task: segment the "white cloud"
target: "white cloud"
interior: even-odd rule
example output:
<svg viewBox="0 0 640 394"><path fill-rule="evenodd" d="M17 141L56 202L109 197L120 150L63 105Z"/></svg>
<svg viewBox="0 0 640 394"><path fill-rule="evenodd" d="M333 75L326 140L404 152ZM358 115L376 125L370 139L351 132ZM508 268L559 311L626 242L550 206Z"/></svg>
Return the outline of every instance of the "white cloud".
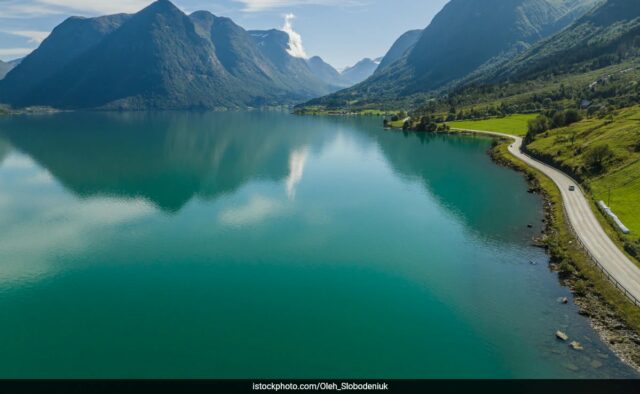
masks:
<svg viewBox="0 0 640 394"><path fill-rule="evenodd" d="M284 209L283 205L276 201L262 196L253 196L245 205L229 208L223 211L219 216L220 222L225 225L238 226L257 224L277 215Z"/></svg>
<svg viewBox="0 0 640 394"><path fill-rule="evenodd" d="M29 18L50 15L70 14L91 15L99 15L119 13L135 13L150 4L155 0L0 0L1 8L0 18ZM259 12L272 9L308 5L343 6L365 5L365 0L232 0L235 2L241 4L244 12ZM219 4L214 5L219 8Z"/></svg>
<svg viewBox="0 0 640 394"><path fill-rule="evenodd" d="M2 6L2 14L0 17L11 18L28 18L40 16L62 14L101 15L119 13L131 13L136 12L153 2L153 0L94 0L90 1L84 0L33 0L29 1L21 0L6 0Z"/></svg>
<svg viewBox="0 0 640 394"><path fill-rule="evenodd" d="M152 2L151 0L93 0L89 1L85 0L36 0L36 2L47 5L79 11L102 14L126 12L135 12L140 10Z"/></svg>
<svg viewBox="0 0 640 394"><path fill-rule="evenodd" d="M293 151L290 156L289 161L289 169L290 173L285 182L287 194L290 200L294 200L296 193L296 188L302 179L304 174L304 171L308 157L308 149L304 149L299 151Z"/></svg>
<svg viewBox="0 0 640 394"><path fill-rule="evenodd" d="M16 36L25 37L29 39L29 43L39 44L51 33L46 31L24 30L2 30L1 32L9 34Z"/></svg>
<svg viewBox="0 0 640 394"><path fill-rule="evenodd" d="M35 48L0 48L0 58L16 58L25 56L32 52Z"/></svg>
<svg viewBox="0 0 640 394"><path fill-rule="evenodd" d="M50 185L55 184L55 180L48 170L43 170L34 175L30 177L25 179L25 184L42 185Z"/></svg>
<svg viewBox="0 0 640 394"><path fill-rule="evenodd" d="M28 210L24 210L23 200L19 194L8 193L0 187L0 226L2 233L0 240L0 285L6 285L10 282L30 281L56 273L59 269L64 269L57 257L96 248L96 243L105 228L135 222L151 215L156 211L149 203L141 199L130 200L105 197L85 199L68 198L57 193L51 193L54 181L48 171L41 169L30 157L20 154L11 154L6 160L1 169L0 175L6 172L20 175L16 177L4 177L0 179L10 185L9 190L16 189L29 196ZM49 185L45 193L38 189L45 184Z"/></svg>
<svg viewBox="0 0 640 394"><path fill-rule="evenodd" d="M244 5L243 11L248 12L258 12L276 8L280 8L304 5L351 5L360 4L360 1L348 0L275 0L235 0L235 1Z"/></svg>
<svg viewBox="0 0 640 394"><path fill-rule="evenodd" d="M294 14L289 13L285 15L285 22L283 27L283 31L289 35L289 47L287 51L291 56L301 58L306 58L308 57L303 47L301 35L294 30L292 24L293 19L296 18Z"/></svg>
<svg viewBox="0 0 640 394"><path fill-rule="evenodd" d="M26 156L20 155L10 155L4 160L2 169L17 170L32 170L34 167L33 161Z"/></svg>
<svg viewBox="0 0 640 394"><path fill-rule="evenodd" d="M123 200L108 198L94 198L89 200L66 202L59 202L56 206L53 201L40 201L47 209L20 221L17 225L7 227L0 239L0 283L5 285L9 282L33 280L50 275L61 269L54 257L60 254L70 254L96 247L93 243L104 228L132 222L151 215L155 210L144 200ZM0 208L4 211L11 211L16 201L9 196L0 194Z"/></svg>

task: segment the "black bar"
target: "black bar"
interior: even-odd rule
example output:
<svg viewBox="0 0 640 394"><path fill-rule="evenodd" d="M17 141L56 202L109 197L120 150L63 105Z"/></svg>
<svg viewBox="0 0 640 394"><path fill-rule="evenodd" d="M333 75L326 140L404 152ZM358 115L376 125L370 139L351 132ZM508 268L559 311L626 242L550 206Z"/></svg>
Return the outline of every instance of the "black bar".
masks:
<svg viewBox="0 0 640 394"><path fill-rule="evenodd" d="M98 394L125 393L165 393L178 394L201 393L321 393L398 393L406 394L419 393L448 394L453 393L473 394L477 393L506 394L556 394L640 394L640 380L416 380L387 380L381 379L359 380L296 380L276 379L274 380L0 380L0 393L63 393L67 394L84 393ZM293 390L288 388L312 384L319 385L317 390ZM265 390L256 390L262 384Z"/></svg>

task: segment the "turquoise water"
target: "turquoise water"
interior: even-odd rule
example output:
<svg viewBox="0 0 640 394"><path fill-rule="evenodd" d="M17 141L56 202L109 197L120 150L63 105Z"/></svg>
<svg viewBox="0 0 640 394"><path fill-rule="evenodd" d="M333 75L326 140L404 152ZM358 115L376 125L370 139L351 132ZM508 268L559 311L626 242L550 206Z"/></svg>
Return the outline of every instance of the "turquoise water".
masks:
<svg viewBox="0 0 640 394"><path fill-rule="evenodd" d="M557 298L570 295L548 268L545 252L531 246L531 239L542 230L542 200L528 192L522 175L492 163L486 152L492 141L481 137L441 136L383 131L380 118L311 118L278 113L244 113L82 113L0 118L0 377L79 377L446 378L614 378L638 376L611 353L572 304L559 305ZM553 337L558 328L584 344L585 352L572 351Z"/></svg>

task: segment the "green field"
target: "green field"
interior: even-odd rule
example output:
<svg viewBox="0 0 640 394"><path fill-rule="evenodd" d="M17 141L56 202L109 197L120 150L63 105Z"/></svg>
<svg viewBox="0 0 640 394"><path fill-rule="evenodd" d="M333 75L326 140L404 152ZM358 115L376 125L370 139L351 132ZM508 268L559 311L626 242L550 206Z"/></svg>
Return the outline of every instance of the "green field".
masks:
<svg viewBox="0 0 640 394"><path fill-rule="evenodd" d="M617 111L612 120L593 118L584 120L568 127L550 131L539 136L529 145L529 149L538 154L543 155L568 168L585 180L585 184L590 188L594 198L608 202L612 209L632 232L632 238L637 239L640 232L640 105ZM612 155L606 159L604 169L598 172L589 169L587 158L595 146L607 145Z"/></svg>
<svg viewBox="0 0 640 394"><path fill-rule="evenodd" d="M394 128L401 129L404 127L405 122L409 121L412 119L409 117L405 117L407 118L400 119L396 121L389 121L388 123L388 127Z"/></svg>
<svg viewBox="0 0 640 394"><path fill-rule="evenodd" d="M318 106L308 106L294 109L293 113L299 115L328 116L389 116L393 115L398 111L388 111L376 109L357 109L353 110L347 109L328 109Z"/></svg>
<svg viewBox="0 0 640 394"><path fill-rule="evenodd" d="M518 114L500 118L492 118L480 120L475 120L455 121L446 123L452 128L469 129L473 130L492 131L504 133L519 136L524 136L527 132L528 121L534 119L538 114Z"/></svg>

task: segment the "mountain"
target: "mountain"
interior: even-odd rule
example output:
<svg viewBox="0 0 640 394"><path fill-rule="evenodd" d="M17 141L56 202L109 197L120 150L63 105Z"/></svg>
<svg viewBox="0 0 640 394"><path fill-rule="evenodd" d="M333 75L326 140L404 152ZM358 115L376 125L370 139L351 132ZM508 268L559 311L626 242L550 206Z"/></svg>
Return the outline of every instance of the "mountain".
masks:
<svg viewBox="0 0 640 394"><path fill-rule="evenodd" d="M402 58L407 52L410 49L416 44L423 32L423 30L412 30L405 33L397 39L387 53L382 59L375 73L379 73L386 69L394 63Z"/></svg>
<svg viewBox="0 0 640 394"><path fill-rule="evenodd" d="M215 55L226 71L242 83L245 87L265 98L262 103L259 96L250 105L260 105L267 104L271 101L282 102L289 100L297 100L333 90L315 77L301 59L294 58L286 52L288 45L288 37L286 33L275 30L271 34L285 40L280 50L275 51L268 45L258 45L252 34L234 23L231 19L223 17L217 17L206 11L200 11L193 13L190 17L195 23L197 32L210 43L214 49Z"/></svg>
<svg viewBox="0 0 640 394"><path fill-rule="evenodd" d="M283 31L272 29L273 30L259 31L257 30L248 32L259 49L278 72L282 75L296 87L300 93L297 97L308 96L319 96L321 92L329 92L337 90L315 76L307 63L306 59L292 56L289 52L289 35Z"/></svg>
<svg viewBox="0 0 640 394"><path fill-rule="evenodd" d="M389 65L366 81L352 88L324 98L310 101L314 105L340 106L354 102L359 105L384 101L388 102L435 90L464 77L488 63L501 63L516 56L541 40L552 35L566 27L589 10L599 0L451 0L434 18L430 24L422 33L414 46L407 51L402 58Z"/></svg>
<svg viewBox="0 0 640 394"><path fill-rule="evenodd" d="M20 65L13 70L11 78L7 78L2 82L0 94L11 91L20 92L25 92L30 90L58 72L120 26L130 16L123 14L88 19L77 17L70 17L54 29L49 37L43 41L39 48L23 59Z"/></svg>
<svg viewBox="0 0 640 394"><path fill-rule="evenodd" d="M328 84L335 87L342 88L347 87L351 85L343 80L342 76L334 67L327 63L321 58L319 56L315 56L308 59L307 63L313 74L318 78Z"/></svg>
<svg viewBox="0 0 640 394"><path fill-rule="evenodd" d="M535 46L514 60L484 78L487 80L497 81L506 79L517 80L534 78L542 74L557 74L569 72L601 68L619 62L625 58L640 55L640 1L634 0L608 0L579 19L569 28Z"/></svg>
<svg viewBox="0 0 640 394"><path fill-rule="evenodd" d="M313 75L303 59L294 58L287 53L288 35L283 32L273 31L268 34L273 40L265 39L264 45L258 45L254 36L226 18L219 18L207 12L197 12L188 16L167 0L159 0L134 15L121 14L96 18L70 18L57 27L45 41L0 83L0 100L16 106L45 105L60 108L140 109L206 109L222 107L229 108L291 103L331 92L331 88Z"/></svg>
<svg viewBox="0 0 640 394"><path fill-rule="evenodd" d="M374 60L367 58L365 58L354 65L354 66L346 68L341 74L342 79L350 86L357 84L365 80L374 74L379 64L381 59Z"/></svg>
<svg viewBox="0 0 640 394"><path fill-rule="evenodd" d="M48 117L19 117L3 123L0 129L0 161L13 148L28 155L47 170L65 189L82 199L106 196L125 198L142 198L166 212L177 212L194 198L213 200L229 194L254 179L284 181L290 173L289 157L310 147L321 147L334 139L332 134L316 132L307 133L299 131L317 124L301 118L293 119L297 127L291 127L292 119L267 113L248 114L231 111L221 113L168 111L152 114L141 112L125 114L86 111L73 114L73 122L64 114Z"/></svg>
<svg viewBox="0 0 640 394"><path fill-rule="evenodd" d="M325 62L320 57L316 56L307 60L307 63L312 72L317 78L332 86L337 90L355 85L365 80L374 73L378 66L380 59L372 60L368 58L363 59L353 66L345 68L342 72L338 72L334 67Z"/></svg>

